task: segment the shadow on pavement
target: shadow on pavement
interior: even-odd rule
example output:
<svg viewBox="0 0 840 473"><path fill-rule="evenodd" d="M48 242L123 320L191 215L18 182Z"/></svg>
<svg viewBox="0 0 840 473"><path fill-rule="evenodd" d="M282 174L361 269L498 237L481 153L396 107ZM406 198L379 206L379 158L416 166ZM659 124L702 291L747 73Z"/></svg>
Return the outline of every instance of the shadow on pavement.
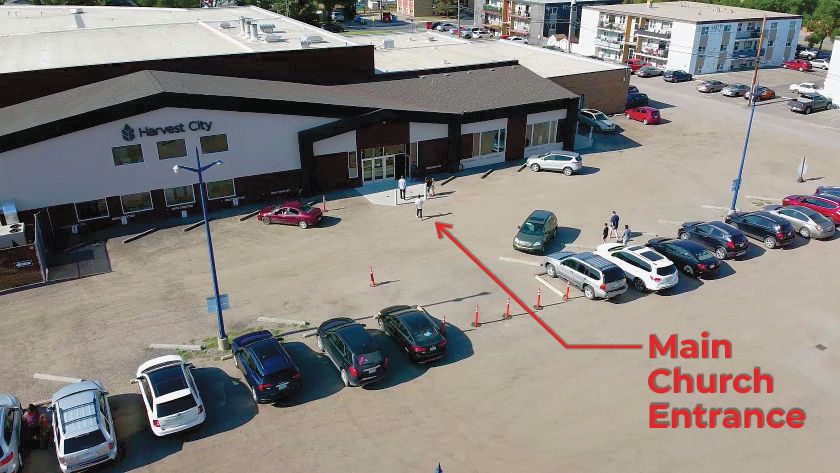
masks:
<svg viewBox="0 0 840 473"><path fill-rule="evenodd" d="M793 241L789 244L783 247L782 249L787 250L795 249L806 246L810 244L810 238L805 238L800 236L796 236Z"/></svg>
<svg viewBox="0 0 840 473"><path fill-rule="evenodd" d="M342 219L339 217L324 215L318 225L311 227L312 229L327 228L337 225ZM334 211L338 209L332 209Z"/></svg>
<svg viewBox="0 0 840 473"><path fill-rule="evenodd" d="M675 107L671 104L654 100L649 100L649 106L655 108L659 110L671 108Z"/></svg>
<svg viewBox="0 0 840 473"><path fill-rule="evenodd" d="M737 259L740 261L747 261L760 256L764 254L766 250L761 243L751 242L745 254Z"/></svg>
<svg viewBox="0 0 840 473"><path fill-rule="evenodd" d="M344 387L338 372L326 355L316 352L305 343L298 341L282 343L302 373L302 389L287 402L279 404L280 406L289 405L297 405L318 400L336 394Z"/></svg>
<svg viewBox="0 0 840 473"><path fill-rule="evenodd" d="M606 135L597 135L597 138L594 138L592 146L580 150L585 152L586 157L594 154L610 152L639 147L641 144L619 133Z"/></svg>
<svg viewBox="0 0 840 473"><path fill-rule="evenodd" d="M595 174L599 172L600 172L601 168L598 167L585 165L577 174L580 175L588 175Z"/></svg>
<svg viewBox="0 0 840 473"><path fill-rule="evenodd" d="M689 276L680 271L679 274L678 284L672 288L659 292L659 295L667 297L679 295L696 290L704 284L702 280Z"/></svg>
<svg viewBox="0 0 840 473"><path fill-rule="evenodd" d="M444 304L452 302L462 302L463 300L488 295L491 293L484 291L478 293L471 295L455 298L447 300L430 303L424 304L419 305L423 307L427 307Z"/></svg>
<svg viewBox="0 0 840 473"><path fill-rule="evenodd" d="M207 412L207 418L203 426L191 433L184 434L184 440L189 440L205 438L223 432L235 429L250 421L257 413L257 409L254 403L248 386L239 379L230 376L223 370L213 367L195 368L193 373Z"/></svg>

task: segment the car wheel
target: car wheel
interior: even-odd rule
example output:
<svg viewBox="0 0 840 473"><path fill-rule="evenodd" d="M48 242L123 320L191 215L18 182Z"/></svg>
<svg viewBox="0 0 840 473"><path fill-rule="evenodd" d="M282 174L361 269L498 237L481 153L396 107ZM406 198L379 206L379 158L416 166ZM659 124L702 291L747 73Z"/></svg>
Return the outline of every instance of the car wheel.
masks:
<svg viewBox="0 0 840 473"><path fill-rule="evenodd" d="M806 239L811 237L810 232L807 228L803 227L801 229L800 227L799 233L802 237L806 238Z"/></svg>
<svg viewBox="0 0 840 473"><path fill-rule="evenodd" d="M571 176L573 172L572 168L568 167L567 167L563 169L563 174L567 176Z"/></svg>
<svg viewBox="0 0 840 473"><path fill-rule="evenodd" d="M537 164L535 163L531 165L530 168L533 172L539 172L540 170L540 166Z"/></svg>
<svg viewBox="0 0 840 473"><path fill-rule="evenodd" d="M262 220L262 223L269 225L271 222L269 218L268 217L264 217Z"/></svg>
<svg viewBox="0 0 840 473"><path fill-rule="evenodd" d="M693 269L690 265L686 265L683 269L686 274L691 277L696 277L695 273Z"/></svg>
<svg viewBox="0 0 840 473"><path fill-rule="evenodd" d="M727 254L726 249L722 247L720 247L715 250L715 255L720 259L725 259Z"/></svg>
<svg viewBox="0 0 840 473"><path fill-rule="evenodd" d="M646 292L646 287L644 281L636 277L633 281L633 285L636 290L640 292Z"/></svg>
<svg viewBox="0 0 840 473"><path fill-rule="evenodd" d="M552 265L552 264L548 263L545 265L546 273L552 278L558 277L557 276L556 268Z"/></svg>
<svg viewBox="0 0 840 473"><path fill-rule="evenodd" d="M680 239L687 240L691 239L690 238L690 235L686 232L681 232L679 235Z"/></svg>
<svg viewBox="0 0 840 473"><path fill-rule="evenodd" d="M320 337L316 335L316 342L318 349L322 352L324 352L324 349L322 341Z"/></svg>
<svg viewBox="0 0 840 473"><path fill-rule="evenodd" d="M595 299L595 295L594 290L593 288L587 285L585 285L583 289L585 297L590 300L594 300Z"/></svg>
<svg viewBox="0 0 840 473"><path fill-rule="evenodd" d="M298 226L302 229L307 229L309 225L308 224L305 220L302 220L298 222Z"/></svg>
<svg viewBox="0 0 840 473"><path fill-rule="evenodd" d="M645 119L641 122L645 125L648 125L648 121L649 120Z"/></svg>
<svg viewBox="0 0 840 473"><path fill-rule="evenodd" d="M767 248L772 249L776 247L777 243L776 239L771 236L767 236L763 241L764 244Z"/></svg>
<svg viewBox="0 0 840 473"><path fill-rule="evenodd" d="M258 398L257 396L256 389L252 387L251 390L252 394L252 398L256 404L259 404Z"/></svg>
<svg viewBox="0 0 840 473"><path fill-rule="evenodd" d="M811 109L810 107L806 107L805 111L804 112L805 114L809 114L811 113Z"/></svg>
<svg viewBox="0 0 840 473"><path fill-rule="evenodd" d="M348 375L345 369L342 369L340 375L341 373L341 378L343 383L345 387L349 387L350 383Z"/></svg>

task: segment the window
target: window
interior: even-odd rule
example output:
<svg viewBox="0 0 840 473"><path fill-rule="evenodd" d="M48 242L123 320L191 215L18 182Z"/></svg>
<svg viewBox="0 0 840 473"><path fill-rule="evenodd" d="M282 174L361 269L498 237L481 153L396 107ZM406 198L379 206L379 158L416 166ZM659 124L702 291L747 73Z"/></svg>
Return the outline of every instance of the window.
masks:
<svg viewBox="0 0 840 473"><path fill-rule="evenodd" d="M214 181L205 183L208 200L220 199L235 196L235 188L233 178L228 180Z"/></svg>
<svg viewBox="0 0 840 473"><path fill-rule="evenodd" d="M200 141L201 149L204 154L228 151L228 144L226 134L219 134L200 137Z"/></svg>
<svg viewBox="0 0 840 473"><path fill-rule="evenodd" d="M488 131L477 133L473 133L473 148L472 152L473 156L478 156L505 151L506 129L500 129L502 130Z"/></svg>
<svg viewBox="0 0 840 473"><path fill-rule="evenodd" d="M114 163L117 166L128 164L143 163L143 154L141 145L137 144L138 145L132 145L112 148L112 152Z"/></svg>
<svg viewBox="0 0 840 473"><path fill-rule="evenodd" d="M353 179L358 177L357 153L354 151L348 153L348 177Z"/></svg>
<svg viewBox="0 0 840 473"><path fill-rule="evenodd" d="M164 190L164 193L166 204L169 207L193 203L195 199L192 185L170 188Z"/></svg>
<svg viewBox="0 0 840 473"><path fill-rule="evenodd" d="M404 143L399 145L385 146L383 149L383 155L404 154L405 152L405 147Z"/></svg>
<svg viewBox="0 0 840 473"><path fill-rule="evenodd" d="M363 149L362 152L362 157L365 158L371 158L376 157L383 156L383 150L380 146L376 148L371 148Z"/></svg>
<svg viewBox="0 0 840 473"><path fill-rule="evenodd" d="M11 439L13 430L13 422L14 410L8 409L4 417L3 422L3 434L5 441L7 445L11 443Z"/></svg>
<svg viewBox="0 0 840 473"><path fill-rule="evenodd" d="M724 32L731 32L732 28L732 26L730 25L725 25L724 28Z"/></svg>
<svg viewBox="0 0 840 473"><path fill-rule="evenodd" d="M109 213L106 200L104 199L100 199L96 200L88 201L75 204L78 221L83 221L109 217Z"/></svg>
<svg viewBox="0 0 840 473"><path fill-rule="evenodd" d="M717 70L723 70L725 66L725 63L722 62L717 65Z"/></svg>
<svg viewBox="0 0 840 473"><path fill-rule="evenodd" d="M181 139L171 140L157 142L157 147L159 160L183 157L187 156L185 140Z"/></svg>
<svg viewBox="0 0 840 473"><path fill-rule="evenodd" d="M706 47L704 46L699 46L698 49L698 54L700 55L704 55L705 53Z"/></svg>
<svg viewBox="0 0 840 473"><path fill-rule="evenodd" d="M705 27L701 27L701 36L707 36L709 33L709 27L707 26L703 26Z"/></svg>
<svg viewBox="0 0 840 473"><path fill-rule="evenodd" d="M786 43L786 47L791 47L792 45L792 41L787 41Z"/></svg>
<svg viewBox="0 0 840 473"><path fill-rule="evenodd" d="M110 433L110 424L108 419L107 408L107 403L105 395L101 392L99 395L99 408L102 418L105 430Z"/></svg>
<svg viewBox="0 0 840 473"><path fill-rule="evenodd" d="M556 142L557 124L556 119L555 121L532 124L527 126L526 135L527 145L531 146L547 144Z"/></svg>
<svg viewBox="0 0 840 473"><path fill-rule="evenodd" d="M582 265L582 269L584 269L584 274L588 277L596 281L600 281L602 277L600 272L586 265Z"/></svg>
<svg viewBox="0 0 840 473"><path fill-rule="evenodd" d="M720 51L725 51L727 47L727 45L725 44L721 44L720 49Z"/></svg>
<svg viewBox="0 0 840 473"><path fill-rule="evenodd" d="M126 195L120 197L122 205L123 212L127 214L149 210L153 208L152 198L150 192L139 193Z"/></svg>
<svg viewBox="0 0 840 473"><path fill-rule="evenodd" d="M768 40L768 44L767 45L768 47L772 47L774 43L774 41L772 40Z"/></svg>
<svg viewBox="0 0 840 473"><path fill-rule="evenodd" d="M776 29L778 25L777 26L777 22L773 21L775 22L771 22L770 29Z"/></svg>

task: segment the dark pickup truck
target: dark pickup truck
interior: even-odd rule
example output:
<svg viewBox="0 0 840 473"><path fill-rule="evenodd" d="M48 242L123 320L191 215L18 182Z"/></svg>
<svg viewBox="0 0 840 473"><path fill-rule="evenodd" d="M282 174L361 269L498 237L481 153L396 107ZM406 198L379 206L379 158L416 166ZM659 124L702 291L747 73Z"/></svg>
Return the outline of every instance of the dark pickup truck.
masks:
<svg viewBox="0 0 840 473"><path fill-rule="evenodd" d="M801 113L808 114L816 110L826 110L832 108L832 100L821 95L811 93L813 94L802 94L798 99L792 99L788 101L788 107L791 111Z"/></svg>

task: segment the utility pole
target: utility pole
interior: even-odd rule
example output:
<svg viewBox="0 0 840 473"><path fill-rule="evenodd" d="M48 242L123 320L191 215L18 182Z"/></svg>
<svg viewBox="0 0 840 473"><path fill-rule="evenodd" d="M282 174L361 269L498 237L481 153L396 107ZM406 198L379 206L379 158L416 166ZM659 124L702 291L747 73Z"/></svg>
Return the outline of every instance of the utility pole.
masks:
<svg viewBox="0 0 840 473"><path fill-rule="evenodd" d="M570 53L575 34L576 14L576 5L575 0L572 0L570 4L570 11L569 32L568 36L569 48Z"/></svg>
<svg viewBox="0 0 840 473"><path fill-rule="evenodd" d="M753 77L750 92L750 111L748 124L738 172L737 176L732 185L733 195L729 212L731 213L735 211L738 196L742 181L742 177L753 119L754 115L757 89L757 78L762 49L766 23L766 16L764 16L762 22L758 45L755 60Z"/></svg>
<svg viewBox="0 0 840 473"><path fill-rule="evenodd" d="M461 32L461 13L461 0L456 0L457 2L457 20L458 34L460 38Z"/></svg>

